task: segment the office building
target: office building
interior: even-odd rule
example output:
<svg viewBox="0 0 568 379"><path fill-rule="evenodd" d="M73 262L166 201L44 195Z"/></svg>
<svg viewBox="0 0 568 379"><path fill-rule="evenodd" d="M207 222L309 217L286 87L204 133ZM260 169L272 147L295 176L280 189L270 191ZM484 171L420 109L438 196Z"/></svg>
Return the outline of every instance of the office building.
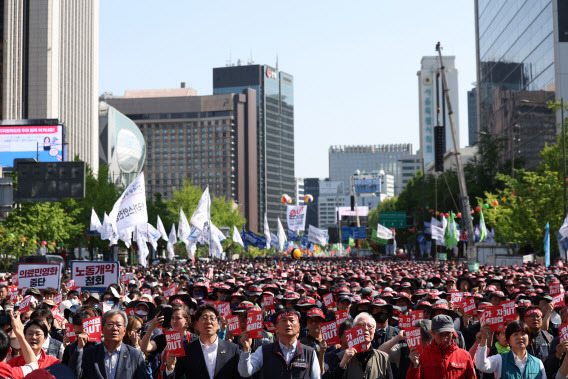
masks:
<svg viewBox="0 0 568 379"><path fill-rule="evenodd" d="M318 205L319 201L320 187L319 189L320 181L318 178L304 178L304 190L305 194L311 194L313 198L312 202L307 204L306 227L310 225L317 227L319 226Z"/></svg>
<svg viewBox="0 0 568 379"><path fill-rule="evenodd" d="M345 206L345 196L348 190L342 181L336 181L324 180L319 182L318 210L319 224L319 228L327 229L337 223L336 220L336 208Z"/></svg>
<svg viewBox="0 0 568 379"><path fill-rule="evenodd" d="M438 125L443 126L445 130L445 144L444 151L448 151L454 147L453 140L446 103L440 70L440 64L439 57L435 56L424 56L421 61L421 69L417 73L418 78L419 100L420 154L423 161L423 167L427 167L429 163L434 162L435 153L434 136L434 127ZM448 87L459 145L458 71L455 67L455 56L444 56L443 60Z"/></svg>
<svg viewBox="0 0 568 379"><path fill-rule="evenodd" d="M477 119L477 92L476 88L471 89L473 90L467 92L468 116L468 133L469 141L468 146L472 146L476 144L478 139L479 133Z"/></svg>
<svg viewBox="0 0 568 379"><path fill-rule="evenodd" d="M2 34L1 63L1 116L2 120L41 119L58 119L65 127L67 154L70 160L77 156L88 163L94 172L98 172L99 157L98 134L98 43L99 9L98 0L67 1L63 0L45 0L39 1L5 0L1 2L2 13L0 17Z"/></svg>
<svg viewBox="0 0 568 379"><path fill-rule="evenodd" d="M333 146L329 148L329 173L331 181L342 181L348 189L351 177L357 170L368 172L382 170L387 174L393 175L395 182L395 195L399 195L403 188L403 180L401 162L402 159L407 159L412 156L412 144L389 144L391 145L349 146Z"/></svg>
<svg viewBox="0 0 568 379"><path fill-rule="evenodd" d="M356 194L357 206L365 206L371 209L375 209L379 203L386 199L394 197L395 189L395 180L393 175L387 174L382 170L376 170L371 172L357 171L353 176L353 181ZM352 192L351 190L347 190L344 203L345 206L350 206L350 196Z"/></svg>
<svg viewBox="0 0 568 379"><path fill-rule="evenodd" d="M401 173L402 181L402 188L404 189L409 181L414 177L417 171L422 169L421 157L419 152L409 156L405 158L400 160L401 169L402 175Z"/></svg>
<svg viewBox="0 0 568 379"><path fill-rule="evenodd" d="M146 144L142 134L136 124L126 116L104 102L100 102L99 119L99 156L101 164L107 164L109 171L109 180L117 185L127 187L142 171L146 155Z"/></svg>
<svg viewBox="0 0 568 379"><path fill-rule="evenodd" d="M266 211L270 228L276 228L276 217L285 218L285 208L281 206L280 201L282 194L294 195L294 119L293 76L267 65L247 65L245 66L230 66L213 69L213 88L214 94L238 93L249 87L257 91L257 100L258 186L258 195L257 199L259 219L263 219Z"/></svg>
<svg viewBox="0 0 568 379"><path fill-rule="evenodd" d="M553 101L568 98L568 2L560 0L550 0L503 3L486 0L475 0L478 108L478 129L490 132L494 137L506 139L502 161L517 159L522 156L526 169L534 169L540 161L539 153L546 145L555 143L560 121L560 111L555 115L546 106L547 101Z"/></svg>
<svg viewBox="0 0 568 379"><path fill-rule="evenodd" d="M304 204L305 189L304 186L304 179L302 178L296 178L295 181L295 189L293 201L294 204L299 206Z"/></svg>
<svg viewBox="0 0 568 379"><path fill-rule="evenodd" d="M149 195L156 192L162 193L166 199L171 199L175 188L180 189L185 180L191 180L192 184L204 189L208 186L212 196L223 196L228 200L233 200L237 202L250 230L258 232L257 185L257 177L256 90L246 89L241 93L204 96L196 96L194 90L187 88L183 82L180 89L126 91L124 96L105 95L102 100L118 110L136 123L142 132L147 148L147 156L144 168L147 191Z"/></svg>

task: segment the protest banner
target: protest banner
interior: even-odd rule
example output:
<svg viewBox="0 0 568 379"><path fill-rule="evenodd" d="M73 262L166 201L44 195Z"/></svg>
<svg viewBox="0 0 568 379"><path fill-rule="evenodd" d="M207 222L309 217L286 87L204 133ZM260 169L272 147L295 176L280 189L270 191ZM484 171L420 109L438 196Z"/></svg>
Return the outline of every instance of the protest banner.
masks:
<svg viewBox="0 0 568 379"><path fill-rule="evenodd" d="M408 329L412 327L412 316L410 315L399 315L399 328L403 330L404 330Z"/></svg>
<svg viewBox="0 0 568 379"><path fill-rule="evenodd" d="M321 331L323 339L327 342L328 346L335 345L340 343L340 339L338 333L338 326L336 322L335 321L331 321L331 322L322 323L320 326Z"/></svg>
<svg viewBox="0 0 568 379"><path fill-rule="evenodd" d="M329 309L336 307L337 305L333 298L333 294L332 293L328 293L323 296L323 301L326 308Z"/></svg>
<svg viewBox="0 0 568 379"><path fill-rule="evenodd" d="M106 289L111 284L118 284L120 264L116 261L101 262L83 261L71 261L71 278L75 281L75 285L82 288L104 287Z"/></svg>
<svg viewBox="0 0 568 379"><path fill-rule="evenodd" d="M287 221L288 229L294 231L304 231L305 229L306 214L307 206L295 206L287 205Z"/></svg>
<svg viewBox="0 0 568 379"><path fill-rule="evenodd" d="M554 296L564 292L564 291L563 287L561 283L553 283L549 285L549 292L552 297L554 297Z"/></svg>
<svg viewBox="0 0 568 379"><path fill-rule="evenodd" d="M83 320L83 331L88 333L88 342L101 342L101 317L93 317L89 318Z"/></svg>
<svg viewBox="0 0 568 379"><path fill-rule="evenodd" d="M263 306L267 309L275 309L274 295L263 295Z"/></svg>
<svg viewBox="0 0 568 379"><path fill-rule="evenodd" d="M481 326L489 325L492 331L498 331L504 329L503 308L500 306L493 306L485 308L485 309L480 318Z"/></svg>
<svg viewBox="0 0 568 379"><path fill-rule="evenodd" d="M473 297L469 297L464 300L464 308L463 306L464 313L473 316L477 314L477 308L475 302L475 298Z"/></svg>
<svg viewBox="0 0 568 379"><path fill-rule="evenodd" d="M59 306L61 304L63 295L64 294L60 293L56 295L55 295L53 299L53 301L56 306Z"/></svg>
<svg viewBox="0 0 568 379"><path fill-rule="evenodd" d="M61 265L57 263L34 264L20 263L18 265L18 289L27 288L36 288L41 290L50 287L57 289L60 289L61 273Z"/></svg>
<svg viewBox="0 0 568 379"><path fill-rule="evenodd" d="M564 323L560 325L559 330L559 338L561 343L568 340L568 323Z"/></svg>
<svg viewBox="0 0 568 379"><path fill-rule="evenodd" d="M501 302L501 306L503 309L503 321L506 322L510 322L516 320L517 317L516 312L516 305L514 300L509 300L511 301L507 301Z"/></svg>
<svg viewBox="0 0 568 379"><path fill-rule="evenodd" d="M18 294L18 290L17 285L12 285L14 286L8 286L8 295L10 300L14 303L16 302Z"/></svg>
<svg viewBox="0 0 568 379"><path fill-rule="evenodd" d="M12 285L17 286L18 286L18 274L16 273L12 275Z"/></svg>
<svg viewBox="0 0 568 379"><path fill-rule="evenodd" d="M276 328L273 322L264 322L264 328L269 332L274 334L275 332L276 334Z"/></svg>
<svg viewBox="0 0 568 379"><path fill-rule="evenodd" d="M142 289L143 296L144 295L150 295L150 296L152 295L151 290L151 288L148 288L146 287ZM209 305L213 305L213 301L209 302L212 303Z"/></svg>
<svg viewBox="0 0 568 379"><path fill-rule="evenodd" d="M337 310L339 311L335 311L335 317L337 325L340 326L346 319L347 321L348 315L347 310Z"/></svg>
<svg viewBox="0 0 568 379"><path fill-rule="evenodd" d="M184 357L185 353L182 342L182 333L178 331L170 331L166 330L164 333L166 340L167 345L166 346L166 351L170 354L174 355L177 357Z"/></svg>
<svg viewBox="0 0 568 379"><path fill-rule="evenodd" d="M72 323L66 323L65 326L65 336L70 339L69 340L70 342L74 342L78 339L77 338L74 331L74 327Z"/></svg>
<svg viewBox="0 0 568 379"><path fill-rule="evenodd" d="M227 318L227 322L228 328L232 335L234 336L238 336L242 334L242 332L240 328L239 320L237 315L233 316L231 316Z"/></svg>
<svg viewBox="0 0 568 379"><path fill-rule="evenodd" d="M451 292L451 301L455 308L460 308L463 306L462 302L464 293L459 291L453 290Z"/></svg>
<svg viewBox="0 0 568 379"><path fill-rule="evenodd" d="M32 299L32 297L33 296L29 295L25 297L24 298L21 302L20 302L18 310L19 310L20 314L30 311L30 303Z"/></svg>
<svg viewBox="0 0 568 379"><path fill-rule="evenodd" d="M125 314L126 312L127 316L133 316L135 315L134 308L127 308L129 309L125 309Z"/></svg>
<svg viewBox="0 0 568 379"><path fill-rule="evenodd" d="M51 309L51 311L53 316L55 320L59 321L57 322L61 322L65 321L65 318L61 314L59 310L59 307L55 306Z"/></svg>
<svg viewBox="0 0 568 379"><path fill-rule="evenodd" d="M102 308L103 314L112 309L112 306L108 304L105 302L102 303Z"/></svg>
<svg viewBox="0 0 568 379"><path fill-rule="evenodd" d="M176 283L172 283L163 291L163 295L165 298L173 296L177 294L178 292L178 285L177 287Z"/></svg>
<svg viewBox="0 0 568 379"><path fill-rule="evenodd" d="M417 310L415 311L410 311L412 325L414 325L414 321L415 322L419 320L423 320L424 318L424 311L422 310Z"/></svg>
<svg viewBox="0 0 568 379"><path fill-rule="evenodd" d="M262 311L258 310L249 310L247 314L246 331L249 337L255 339L260 339L263 335L262 330L263 326L263 322Z"/></svg>
<svg viewBox="0 0 568 379"><path fill-rule="evenodd" d="M421 328L417 327L413 327L406 330L405 331L406 342L409 349L410 350L416 348L420 354L422 351L422 343Z"/></svg>
<svg viewBox="0 0 568 379"><path fill-rule="evenodd" d="M364 337L364 331L363 326L358 326L348 329L345 333L345 339L347 343L348 348L354 348L358 354L359 353L367 351L367 343Z"/></svg>
<svg viewBox="0 0 568 379"><path fill-rule="evenodd" d="M558 307L565 306L565 295L563 292L556 295L552 296L553 302L555 308Z"/></svg>
<svg viewBox="0 0 568 379"><path fill-rule="evenodd" d="M66 286L68 290L77 290L77 287L74 280L72 279L67 281Z"/></svg>
<svg viewBox="0 0 568 379"><path fill-rule="evenodd" d="M229 302L225 302L215 301L214 305L218 310L219 311L221 316L223 317L227 317L230 316L231 313L230 308L230 304Z"/></svg>

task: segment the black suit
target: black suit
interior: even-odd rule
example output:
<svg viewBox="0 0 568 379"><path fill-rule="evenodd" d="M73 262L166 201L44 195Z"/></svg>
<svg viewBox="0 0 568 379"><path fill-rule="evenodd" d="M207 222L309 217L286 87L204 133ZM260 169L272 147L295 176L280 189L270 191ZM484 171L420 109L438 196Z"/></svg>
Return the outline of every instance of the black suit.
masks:
<svg viewBox="0 0 568 379"><path fill-rule="evenodd" d="M104 358L105 360L104 343L99 344L83 349L72 356L69 362L69 366L73 369L78 379L107 379ZM145 364L144 357L142 352L126 344L122 344L116 368L115 379L127 379L150 378Z"/></svg>
<svg viewBox="0 0 568 379"><path fill-rule="evenodd" d="M199 339L189 343L184 344L185 356L177 359L175 370L167 379L174 378L174 373L176 379L185 378L209 378L207 367ZM238 372L238 364L240 355L240 351L237 345L231 342L219 339L218 342L217 355L214 374L214 379L218 379L241 378Z"/></svg>

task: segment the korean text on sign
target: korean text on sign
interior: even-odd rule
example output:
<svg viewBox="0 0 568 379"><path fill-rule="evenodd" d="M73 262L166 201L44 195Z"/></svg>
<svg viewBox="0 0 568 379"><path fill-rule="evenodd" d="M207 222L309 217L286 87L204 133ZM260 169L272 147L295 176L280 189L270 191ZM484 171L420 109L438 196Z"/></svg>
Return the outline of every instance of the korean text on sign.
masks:
<svg viewBox="0 0 568 379"><path fill-rule="evenodd" d="M57 263L53 264L18 264L18 289L27 288L32 288L43 289L50 287L58 289L60 285L61 275L61 266Z"/></svg>
<svg viewBox="0 0 568 379"><path fill-rule="evenodd" d="M184 357L185 353L182 342L182 333L178 331L164 331L165 336L167 345L166 344L166 348L167 352L178 357Z"/></svg>
<svg viewBox="0 0 568 379"><path fill-rule="evenodd" d="M336 322L334 321L330 321L332 322L322 323L320 327L322 334L323 338L327 343L330 347L330 345L335 345L340 343L340 341L338 333L338 326Z"/></svg>
<svg viewBox="0 0 568 379"><path fill-rule="evenodd" d="M349 349L350 348L354 348L358 354L359 353L367 351L368 345L365 340L363 326L357 326L350 329L345 332L345 338Z"/></svg>
<svg viewBox="0 0 568 379"><path fill-rule="evenodd" d="M72 261L72 277L75 281L76 286L81 287L107 287L111 284L119 284L119 262L82 262Z"/></svg>

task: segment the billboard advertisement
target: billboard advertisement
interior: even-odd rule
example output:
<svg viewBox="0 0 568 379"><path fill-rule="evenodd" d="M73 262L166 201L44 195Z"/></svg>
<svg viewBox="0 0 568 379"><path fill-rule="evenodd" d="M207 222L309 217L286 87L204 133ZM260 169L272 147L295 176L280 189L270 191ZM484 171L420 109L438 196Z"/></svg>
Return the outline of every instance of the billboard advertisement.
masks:
<svg viewBox="0 0 568 379"><path fill-rule="evenodd" d="M355 179L354 182L355 191L357 194L364 193L379 193L380 191L380 184L381 179Z"/></svg>
<svg viewBox="0 0 568 379"><path fill-rule="evenodd" d="M18 126L0 126L0 166L12 167L14 159L27 158L31 158L36 159L40 162L58 162L65 161L65 157L63 147L63 125L22 125Z"/></svg>

